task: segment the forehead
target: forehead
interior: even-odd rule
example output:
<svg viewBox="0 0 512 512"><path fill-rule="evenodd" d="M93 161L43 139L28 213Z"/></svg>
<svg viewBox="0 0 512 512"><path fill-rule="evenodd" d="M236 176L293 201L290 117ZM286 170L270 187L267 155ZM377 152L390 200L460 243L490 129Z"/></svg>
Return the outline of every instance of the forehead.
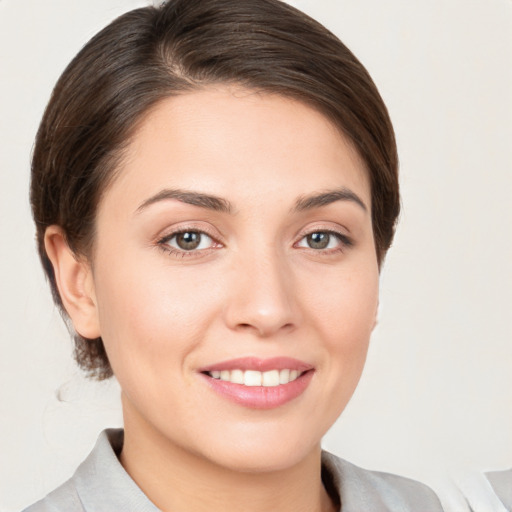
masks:
<svg viewBox="0 0 512 512"><path fill-rule="evenodd" d="M113 188L126 199L133 196L154 194L157 187L190 188L221 195L228 191L244 196L253 197L269 186L285 191L299 195L310 190L343 186L356 189L370 207L369 181L364 163L354 146L328 118L310 106L287 97L231 87L212 87L160 101L147 115L138 127L126 151ZM234 187L234 183L240 183L241 187Z"/></svg>

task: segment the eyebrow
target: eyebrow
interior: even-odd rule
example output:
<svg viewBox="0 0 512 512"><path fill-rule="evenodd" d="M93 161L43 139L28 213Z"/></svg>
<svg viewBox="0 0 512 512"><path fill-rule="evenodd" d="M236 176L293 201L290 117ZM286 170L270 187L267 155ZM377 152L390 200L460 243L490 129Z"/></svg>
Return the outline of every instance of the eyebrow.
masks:
<svg viewBox="0 0 512 512"><path fill-rule="evenodd" d="M361 207L366 213L368 209L360 197L350 190L344 187L339 189L328 191L318 194L309 195L300 197L296 202L294 209L296 211L304 211L328 205L337 201L349 201L354 203Z"/></svg>
<svg viewBox="0 0 512 512"><path fill-rule="evenodd" d="M158 202L173 199L189 204L207 209L224 213L233 213L233 206L228 200L212 195L180 189L164 189L146 200L137 208L136 213L139 213L148 207ZM328 205L338 201L349 201L353 202L359 206L366 212L369 210L361 199L353 192L346 188L342 188L317 194L309 195L300 197L291 211L304 211Z"/></svg>
<svg viewBox="0 0 512 512"><path fill-rule="evenodd" d="M189 204L211 210L226 213L231 213L233 210L231 203L225 199L219 197L198 192L189 191L180 189L164 189L146 200L137 208L136 213L139 213L151 205L164 200L174 199L184 203Z"/></svg>

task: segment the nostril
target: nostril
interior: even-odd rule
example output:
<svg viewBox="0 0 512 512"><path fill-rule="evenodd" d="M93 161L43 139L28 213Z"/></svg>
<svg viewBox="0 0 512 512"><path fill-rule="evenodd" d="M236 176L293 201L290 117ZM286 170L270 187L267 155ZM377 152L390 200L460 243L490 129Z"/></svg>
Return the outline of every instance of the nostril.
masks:
<svg viewBox="0 0 512 512"><path fill-rule="evenodd" d="M263 325L260 323L255 322L254 324L250 323L238 323L235 328L237 330L241 332L253 332L258 334L258 336L265 337L272 335L278 331L282 332L289 332L294 330L296 324L288 322L279 326L277 325Z"/></svg>

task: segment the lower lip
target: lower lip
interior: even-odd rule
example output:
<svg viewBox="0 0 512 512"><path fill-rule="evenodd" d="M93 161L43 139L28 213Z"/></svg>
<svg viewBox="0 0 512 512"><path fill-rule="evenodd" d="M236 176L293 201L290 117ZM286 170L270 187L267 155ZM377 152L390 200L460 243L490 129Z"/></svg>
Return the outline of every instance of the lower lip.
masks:
<svg viewBox="0 0 512 512"><path fill-rule="evenodd" d="M246 386L216 379L204 374L201 375L213 390L224 397L238 404L249 408L258 409L269 409L276 408L285 404L300 396L306 389L310 382L313 375L313 369L303 373L300 377L289 383L271 387L257 386Z"/></svg>

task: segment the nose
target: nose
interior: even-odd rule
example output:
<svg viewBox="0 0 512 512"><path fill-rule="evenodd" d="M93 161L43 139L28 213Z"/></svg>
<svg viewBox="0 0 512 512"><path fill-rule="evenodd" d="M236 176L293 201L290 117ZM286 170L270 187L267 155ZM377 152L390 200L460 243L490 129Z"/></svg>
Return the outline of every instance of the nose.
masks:
<svg viewBox="0 0 512 512"><path fill-rule="evenodd" d="M278 333L292 331L300 324L300 312L294 291L294 279L284 257L280 257L274 250L270 249L265 255L252 253L249 257L240 258L233 266L229 286L231 291L224 311L225 321L230 329L238 331L245 331L262 338L269 337Z"/></svg>

